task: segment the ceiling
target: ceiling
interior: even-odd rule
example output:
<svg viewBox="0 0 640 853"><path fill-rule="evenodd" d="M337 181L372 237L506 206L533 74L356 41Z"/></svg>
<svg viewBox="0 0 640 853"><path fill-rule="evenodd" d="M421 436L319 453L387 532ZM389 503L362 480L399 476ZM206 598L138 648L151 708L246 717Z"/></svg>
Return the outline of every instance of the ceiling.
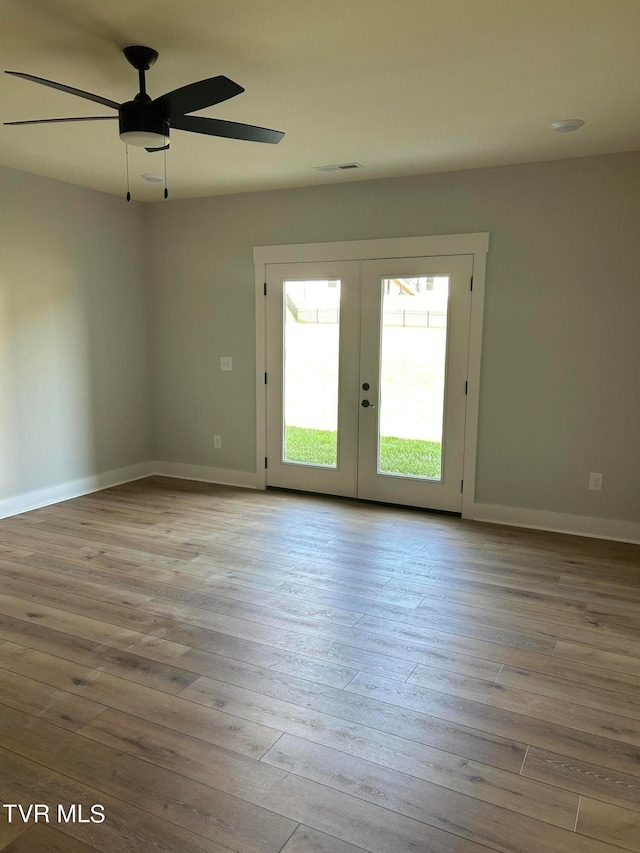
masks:
<svg viewBox="0 0 640 853"><path fill-rule="evenodd" d="M4 69L29 73L102 95L119 102L130 100L138 89L137 74L120 52L125 45L144 44L159 50L159 60L146 76L152 98L198 79L224 74L246 88L244 94L198 114L284 130L287 136L277 146L208 137L174 130L167 162L170 196L181 198L419 174L628 151L640 149L640 0L321 0L0 0L0 54ZM0 127L0 164L115 194L126 193L125 145L119 140L116 122ZM0 117L1 121L108 114L109 110L73 96L4 74L0 76ZM132 197L142 201L162 200L162 184L145 183L140 173L163 172L163 155L129 147ZM581 117L587 124L575 133L555 133L550 127L552 120ZM365 166L361 171L319 172L313 167L355 161Z"/></svg>

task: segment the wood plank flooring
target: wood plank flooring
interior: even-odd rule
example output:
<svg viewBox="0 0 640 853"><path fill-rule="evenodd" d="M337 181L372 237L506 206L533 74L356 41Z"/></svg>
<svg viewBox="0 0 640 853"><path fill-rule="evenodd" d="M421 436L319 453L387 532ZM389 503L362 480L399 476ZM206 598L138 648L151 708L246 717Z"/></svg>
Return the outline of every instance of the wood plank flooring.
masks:
<svg viewBox="0 0 640 853"><path fill-rule="evenodd" d="M247 490L152 478L0 521L0 803L48 804L50 821L23 821L0 808L0 849L9 853L489 853L610 853L640 850L640 547L466 522L461 519L319 497ZM82 805L85 821L93 804L104 805L104 823L59 821L56 806Z"/></svg>

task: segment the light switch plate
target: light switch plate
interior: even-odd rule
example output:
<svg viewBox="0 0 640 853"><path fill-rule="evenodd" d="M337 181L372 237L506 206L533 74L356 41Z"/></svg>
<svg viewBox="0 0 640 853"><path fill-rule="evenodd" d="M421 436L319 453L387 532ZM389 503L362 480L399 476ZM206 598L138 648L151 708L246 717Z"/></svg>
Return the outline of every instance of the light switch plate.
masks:
<svg viewBox="0 0 640 853"><path fill-rule="evenodd" d="M222 356L220 359L220 371L232 371L233 367L232 366L232 357L226 356Z"/></svg>

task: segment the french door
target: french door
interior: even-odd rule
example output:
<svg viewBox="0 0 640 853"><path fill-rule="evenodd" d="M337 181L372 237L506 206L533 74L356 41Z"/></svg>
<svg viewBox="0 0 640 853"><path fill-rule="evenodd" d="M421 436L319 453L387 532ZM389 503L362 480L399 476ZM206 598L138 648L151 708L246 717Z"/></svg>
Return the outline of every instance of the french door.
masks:
<svg viewBox="0 0 640 853"><path fill-rule="evenodd" d="M266 346L267 360L267 485L457 512L461 511L471 292L472 254L379 260L267 264Z"/></svg>

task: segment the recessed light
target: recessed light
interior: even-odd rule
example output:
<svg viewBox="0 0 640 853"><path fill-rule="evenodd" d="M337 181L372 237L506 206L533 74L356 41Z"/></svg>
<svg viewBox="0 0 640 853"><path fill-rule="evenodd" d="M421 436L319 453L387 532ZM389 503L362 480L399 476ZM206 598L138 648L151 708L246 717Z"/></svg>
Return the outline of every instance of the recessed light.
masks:
<svg viewBox="0 0 640 853"><path fill-rule="evenodd" d="M164 176L161 174L146 173L141 175L144 180L155 183L160 183L164 181Z"/></svg>
<svg viewBox="0 0 640 853"><path fill-rule="evenodd" d="M565 132L572 132L582 127L585 123L585 121L580 119L566 119L552 122L551 126L555 131L564 133Z"/></svg>

